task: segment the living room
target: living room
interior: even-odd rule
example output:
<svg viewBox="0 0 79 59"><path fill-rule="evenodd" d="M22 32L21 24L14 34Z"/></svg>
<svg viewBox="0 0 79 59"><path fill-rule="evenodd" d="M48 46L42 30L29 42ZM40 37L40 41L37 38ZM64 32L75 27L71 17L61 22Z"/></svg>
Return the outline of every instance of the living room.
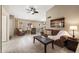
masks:
<svg viewBox="0 0 79 59"><path fill-rule="evenodd" d="M34 4L32 7L30 7L32 10L33 8L34 7L35 10L37 11L39 11L34 14L32 13L34 12L29 12L28 9L29 11L29 6L28 8L26 8L23 6L18 5L12 6L14 5L8 5L10 6L3 5L2 8L2 16L3 16L2 18L4 19L2 24L5 24L2 29L5 29L3 30L2 31L3 35L2 36L3 39L1 40L3 41L2 44L2 48L3 52L12 52L16 53L18 52L25 53L29 52L27 53L43 53L44 48L42 44L36 40L35 44L33 44L33 37L39 35L43 35L39 33L41 32L45 32L43 33L47 35L44 36L51 38L53 40L54 38L56 39L59 39L60 37L52 37L58 35L59 32L61 32L60 35L65 36L70 36L72 40L73 38L74 40L74 36L76 38L79 39L79 21L78 22L79 16L79 6L75 5L76 6L72 5L73 6L69 5L45 5L47 6L41 5L42 6L37 5L36 6L35 8L34 5L35 6ZM54 49L52 49L50 44L48 45L47 50L48 53L73 53L72 49L70 49L70 50L65 47L59 47L62 45L58 46L60 44L58 43L57 42L57 41L60 42L57 40L56 43L58 45L54 45ZM78 43L77 43L75 52L79 52L79 40L78 41ZM72 29L76 31L74 31L74 35L73 37L73 31L69 28L73 26L74 26L76 27L76 30L74 29ZM28 16L26 15L27 13L28 15ZM61 33L64 32L64 34ZM27 7L27 5L25 6ZM25 16L25 20L24 18ZM38 15L39 14L41 15Z"/></svg>

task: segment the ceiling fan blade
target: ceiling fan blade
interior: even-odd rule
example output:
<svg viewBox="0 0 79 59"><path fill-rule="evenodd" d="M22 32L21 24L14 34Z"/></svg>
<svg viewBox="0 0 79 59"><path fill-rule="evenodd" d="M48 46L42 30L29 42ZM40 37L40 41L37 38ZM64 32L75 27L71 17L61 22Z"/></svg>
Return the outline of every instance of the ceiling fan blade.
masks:
<svg viewBox="0 0 79 59"><path fill-rule="evenodd" d="M34 13L40 13L38 11L34 11Z"/></svg>
<svg viewBox="0 0 79 59"><path fill-rule="evenodd" d="M30 9L26 9L24 10L31 11Z"/></svg>

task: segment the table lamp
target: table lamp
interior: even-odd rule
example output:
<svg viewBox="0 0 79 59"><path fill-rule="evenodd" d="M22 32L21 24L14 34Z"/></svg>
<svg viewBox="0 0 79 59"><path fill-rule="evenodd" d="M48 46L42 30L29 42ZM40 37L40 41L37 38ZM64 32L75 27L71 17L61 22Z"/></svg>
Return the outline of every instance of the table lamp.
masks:
<svg viewBox="0 0 79 59"><path fill-rule="evenodd" d="M75 37L74 32L75 31L77 30L77 26L73 25L75 26L70 26L70 30L74 31L73 32L73 39Z"/></svg>

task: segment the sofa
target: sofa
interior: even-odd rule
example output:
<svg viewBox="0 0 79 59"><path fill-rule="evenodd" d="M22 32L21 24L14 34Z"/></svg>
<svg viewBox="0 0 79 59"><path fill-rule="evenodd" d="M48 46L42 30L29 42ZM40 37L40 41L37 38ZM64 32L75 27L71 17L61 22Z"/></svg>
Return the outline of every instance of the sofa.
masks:
<svg viewBox="0 0 79 59"><path fill-rule="evenodd" d="M68 36L61 36L59 40L54 41L54 45L55 44L61 47L65 47L70 50L74 52L76 52L76 50L78 46L78 41L79 39L70 37Z"/></svg>
<svg viewBox="0 0 79 59"><path fill-rule="evenodd" d="M66 41L68 37L66 36L61 36L60 39L54 41L54 44L58 45L60 47L64 47L65 43L65 41Z"/></svg>
<svg viewBox="0 0 79 59"><path fill-rule="evenodd" d="M21 29L16 28L15 31L15 35L20 36L21 36L25 35L25 31L24 31Z"/></svg>
<svg viewBox="0 0 79 59"><path fill-rule="evenodd" d="M52 39L54 40L54 44L60 46L60 47L64 47L65 44L64 43L66 41L68 37L71 37L68 33L67 31L64 31L64 30L59 31L59 32L58 31L56 32L56 29L55 32L52 33L56 35L47 36ZM57 32L58 32L58 33ZM57 34L56 34L57 33Z"/></svg>

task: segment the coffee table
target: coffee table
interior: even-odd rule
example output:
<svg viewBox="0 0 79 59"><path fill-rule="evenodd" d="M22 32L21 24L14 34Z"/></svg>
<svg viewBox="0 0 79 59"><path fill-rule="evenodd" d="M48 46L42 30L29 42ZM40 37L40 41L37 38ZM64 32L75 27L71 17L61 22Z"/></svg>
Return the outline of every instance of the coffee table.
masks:
<svg viewBox="0 0 79 59"><path fill-rule="evenodd" d="M43 44L44 44L44 51L46 54L47 50L46 49L48 44L52 43L52 48L54 48L53 43L55 41L47 37L38 36L34 36L33 39L33 43L35 43L35 39L39 41Z"/></svg>

